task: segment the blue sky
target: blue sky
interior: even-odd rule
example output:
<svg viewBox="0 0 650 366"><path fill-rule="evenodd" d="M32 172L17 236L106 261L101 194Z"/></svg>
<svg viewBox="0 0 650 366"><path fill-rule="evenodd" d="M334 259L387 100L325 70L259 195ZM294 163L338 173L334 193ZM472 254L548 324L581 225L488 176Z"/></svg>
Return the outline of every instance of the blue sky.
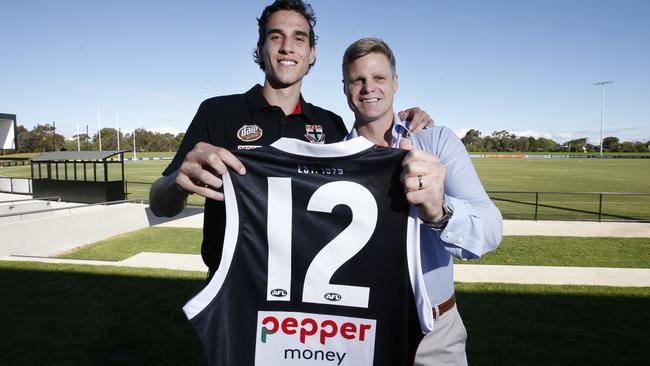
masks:
<svg viewBox="0 0 650 366"><path fill-rule="evenodd" d="M595 144L600 135L601 88L592 84L604 80L615 80L606 90L605 136L614 135L624 140L650 140L650 1L637 0L602 1L598 0L386 1L361 2L336 0L312 0L317 17L317 63L303 82L303 94L308 101L336 112L347 122L354 120L342 92L340 61L344 49L357 38L372 36L386 40L396 54L400 88L396 97L396 107L421 106L437 121L460 134L472 127L486 134L504 129L520 135L544 136L560 141L587 136ZM240 93L263 80L263 75L250 55L257 39L256 17L270 1L217 1L213 0L155 1L6 0L0 3L3 25L0 35L0 113L17 114L19 123L31 128L34 124L56 122L58 132L70 136L88 123L91 133L97 130L97 107L101 110L102 126L114 127L118 110L120 127L126 131L141 127L161 131L184 132L202 100L214 95Z"/></svg>

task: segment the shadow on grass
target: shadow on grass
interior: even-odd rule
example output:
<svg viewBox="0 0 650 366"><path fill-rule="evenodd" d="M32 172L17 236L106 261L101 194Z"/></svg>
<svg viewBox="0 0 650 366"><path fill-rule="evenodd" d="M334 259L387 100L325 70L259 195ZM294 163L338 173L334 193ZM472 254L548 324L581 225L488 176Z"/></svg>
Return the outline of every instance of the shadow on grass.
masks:
<svg viewBox="0 0 650 366"><path fill-rule="evenodd" d="M200 274L179 274L175 272L151 273L146 271L103 268L84 269L79 267L36 265L27 268L0 263L0 352L2 364L13 365L39 364L62 365L198 365L202 363L199 343L190 324L181 312L182 305L203 287L204 282ZM649 325L650 298L647 290L639 296L632 296L623 291L605 294L583 288L575 290L542 291L538 288L497 285L472 285L460 284L458 292L459 307L469 333L468 354L471 365L516 365L645 364L645 352L650 346L646 332Z"/></svg>
<svg viewBox="0 0 650 366"><path fill-rule="evenodd" d="M650 325L650 289L611 288L582 286L539 286L484 284L460 284L457 289L459 308L468 332L468 357L470 365L637 365L647 363L647 351L650 347L648 332Z"/></svg>
<svg viewBox="0 0 650 366"><path fill-rule="evenodd" d="M202 363L199 343L190 324L180 309L188 299L201 289L204 283L202 279L174 279L114 274L78 272L9 269L0 267L0 356L4 365L198 365Z"/></svg>

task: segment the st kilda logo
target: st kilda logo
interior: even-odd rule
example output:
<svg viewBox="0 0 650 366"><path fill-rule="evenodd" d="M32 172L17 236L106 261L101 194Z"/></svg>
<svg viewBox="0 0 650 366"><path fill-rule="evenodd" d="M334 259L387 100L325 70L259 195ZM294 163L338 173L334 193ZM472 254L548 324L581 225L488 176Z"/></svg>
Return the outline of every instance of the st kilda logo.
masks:
<svg viewBox="0 0 650 366"><path fill-rule="evenodd" d="M255 125L243 125L237 132L237 137L242 141L246 142L250 142L255 141L262 137L263 131L259 126Z"/></svg>

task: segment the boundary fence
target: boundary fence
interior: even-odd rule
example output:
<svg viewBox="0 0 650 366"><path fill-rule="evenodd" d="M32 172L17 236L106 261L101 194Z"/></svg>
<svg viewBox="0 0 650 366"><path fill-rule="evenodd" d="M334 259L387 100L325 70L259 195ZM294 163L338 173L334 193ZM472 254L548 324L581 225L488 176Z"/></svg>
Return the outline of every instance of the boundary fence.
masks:
<svg viewBox="0 0 650 366"><path fill-rule="evenodd" d="M0 177L0 192L3 192L15 194L23 194L28 195L32 194L32 183L30 178L20 178Z"/></svg>
<svg viewBox="0 0 650 366"><path fill-rule="evenodd" d="M505 219L531 220L592 221L646 222L650 222L650 193L616 192L546 192L524 191L487 191L488 195L500 210ZM0 192L31 194L30 180L23 178L6 178L0 177ZM147 202L151 182L125 181L125 191L128 199ZM188 205L200 207L204 205L204 199L197 195L191 195L188 199Z"/></svg>
<svg viewBox="0 0 650 366"><path fill-rule="evenodd" d="M650 193L612 192L533 192L511 191L487 191L488 195L500 210L505 219L531 220L598 221L643 222L650 222ZM148 193L151 183L127 181L126 185L127 197L142 199L148 203ZM204 201L201 196L191 195L188 199L188 206L204 206Z"/></svg>
<svg viewBox="0 0 650 366"><path fill-rule="evenodd" d="M592 221L650 222L650 193L616 192L533 192L511 191L487 191L488 195L500 210L505 219L532 220ZM148 193L151 183L143 182L125 181L128 199L140 199L148 203ZM188 199L188 206L204 206L204 198L192 194Z"/></svg>
<svg viewBox="0 0 650 366"><path fill-rule="evenodd" d="M499 208L504 218L515 219L538 220L589 221L621 221L650 222L650 193L612 192L526 192L504 191L488 191L488 195Z"/></svg>

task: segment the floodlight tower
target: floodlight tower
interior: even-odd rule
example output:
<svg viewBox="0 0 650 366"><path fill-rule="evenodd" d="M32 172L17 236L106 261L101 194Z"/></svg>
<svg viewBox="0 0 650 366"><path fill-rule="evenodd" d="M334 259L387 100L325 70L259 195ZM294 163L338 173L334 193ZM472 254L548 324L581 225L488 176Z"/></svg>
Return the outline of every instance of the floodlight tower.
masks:
<svg viewBox="0 0 650 366"><path fill-rule="evenodd" d="M600 156L604 155L603 154L603 122L604 118L605 100L605 86L614 82L615 81L603 81L599 82L593 84L596 86L602 86L602 98L601 119L600 140Z"/></svg>

